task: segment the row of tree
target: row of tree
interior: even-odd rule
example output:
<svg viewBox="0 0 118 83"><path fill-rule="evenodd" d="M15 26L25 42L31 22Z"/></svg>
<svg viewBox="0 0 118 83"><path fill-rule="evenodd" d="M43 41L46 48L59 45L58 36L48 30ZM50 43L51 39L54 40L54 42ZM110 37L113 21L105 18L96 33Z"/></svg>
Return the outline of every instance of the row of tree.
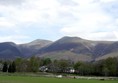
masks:
<svg viewBox="0 0 118 83"><path fill-rule="evenodd" d="M10 61L4 62L2 71L5 72L11 72L9 73L18 72L39 72L41 67L43 67L45 71L45 68L48 68L47 72L58 73L70 73L69 71L70 69L74 69L74 73L80 75L88 75L92 76L90 75L99 76L118 76L118 59L116 58L107 58L107 59L94 62L83 62L77 61L79 62L75 62L68 60L52 60L48 58L30 57L32 58L28 59L25 59L19 58L15 60L12 62Z"/></svg>
<svg viewBox="0 0 118 83"><path fill-rule="evenodd" d="M16 72L16 66L14 61L8 65L7 61L6 63L5 61L2 69L3 72L7 72L12 73Z"/></svg>
<svg viewBox="0 0 118 83"><path fill-rule="evenodd" d="M79 74L82 75L88 75L103 76L118 76L118 59L114 58L106 58L108 59L97 61L98 62L88 63L77 62L74 66L75 69L78 70L79 70Z"/></svg>

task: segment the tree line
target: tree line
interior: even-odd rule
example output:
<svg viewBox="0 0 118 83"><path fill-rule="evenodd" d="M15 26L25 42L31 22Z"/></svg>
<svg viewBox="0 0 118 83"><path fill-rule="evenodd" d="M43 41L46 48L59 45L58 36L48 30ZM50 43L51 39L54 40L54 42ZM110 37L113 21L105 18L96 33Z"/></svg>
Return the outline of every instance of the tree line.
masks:
<svg viewBox="0 0 118 83"><path fill-rule="evenodd" d="M16 66L14 60L13 62L9 64L9 67L7 62L4 62L4 64L2 70L3 72L7 72L12 73L16 72Z"/></svg>
<svg viewBox="0 0 118 83"><path fill-rule="evenodd" d="M74 62L70 60L52 60L49 58L44 58L34 57L34 56L28 59L26 59L18 58L13 61L1 61L1 62L3 65L2 71L5 72L13 73L16 72L37 72L42 71L42 72L46 71L44 72L59 73L71 73L84 76L118 76L118 59L116 58L108 58L106 59L93 62L81 62L83 61ZM71 69L74 69L74 72L70 72Z"/></svg>

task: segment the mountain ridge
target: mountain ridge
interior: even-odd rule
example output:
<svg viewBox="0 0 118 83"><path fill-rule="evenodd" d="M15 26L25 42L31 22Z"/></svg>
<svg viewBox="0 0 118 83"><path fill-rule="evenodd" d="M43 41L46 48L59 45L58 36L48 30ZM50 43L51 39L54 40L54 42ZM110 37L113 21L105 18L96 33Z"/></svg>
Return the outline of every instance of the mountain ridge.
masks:
<svg viewBox="0 0 118 83"><path fill-rule="evenodd" d="M16 44L12 42L6 42L0 43L0 59L7 59L9 55L10 60L11 59L14 59L18 57L24 58L28 58L32 56L43 57L43 58L47 57L53 59L69 59L75 61L81 60L82 61L94 61L104 59L107 57L118 57L117 53L118 49L118 41L95 41L83 39L79 37L72 37L66 36L61 38L56 41L53 42L49 40L46 40L38 39L28 43L22 44ZM14 51L13 49L14 47ZM5 45L7 46L4 46ZM4 48L6 49L3 49Z"/></svg>

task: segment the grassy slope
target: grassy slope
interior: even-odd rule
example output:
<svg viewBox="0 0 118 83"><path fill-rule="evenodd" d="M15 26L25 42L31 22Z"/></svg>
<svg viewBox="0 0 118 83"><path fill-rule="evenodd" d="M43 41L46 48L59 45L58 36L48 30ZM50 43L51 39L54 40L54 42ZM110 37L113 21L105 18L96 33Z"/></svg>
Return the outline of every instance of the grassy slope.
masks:
<svg viewBox="0 0 118 83"><path fill-rule="evenodd" d="M39 77L35 77L21 76L23 77L19 76L0 76L0 83L117 83L118 81L116 80L107 80L103 81L99 80L91 80L77 79L72 79L64 78L58 79L60 78L53 78Z"/></svg>
<svg viewBox="0 0 118 83"><path fill-rule="evenodd" d="M70 51L62 51L60 52L53 52L42 55L42 57L49 58L53 59L51 60L59 59L63 59L75 61L75 62L79 60L80 61L91 61L93 59L91 57L93 56L84 55L80 54L76 54Z"/></svg>
<svg viewBox="0 0 118 83"><path fill-rule="evenodd" d="M112 57L118 57L118 52L112 52L114 53L110 53L108 54L97 58L96 61L109 58L110 57L114 58Z"/></svg>

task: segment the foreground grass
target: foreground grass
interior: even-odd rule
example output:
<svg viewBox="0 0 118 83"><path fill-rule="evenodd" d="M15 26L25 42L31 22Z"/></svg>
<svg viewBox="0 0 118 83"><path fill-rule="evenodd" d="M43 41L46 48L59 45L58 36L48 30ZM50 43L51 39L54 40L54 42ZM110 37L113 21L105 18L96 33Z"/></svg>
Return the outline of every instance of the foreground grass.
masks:
<svg viewBox="0 0 118 83"><path fill-rule="evenodd" d="M118 83L118 80L103 80L105 81L99 80L92 80L80 79L76 79L62 78L55 78L41 77L35 77L21 76L0 76L0 83Z"/></svg>

